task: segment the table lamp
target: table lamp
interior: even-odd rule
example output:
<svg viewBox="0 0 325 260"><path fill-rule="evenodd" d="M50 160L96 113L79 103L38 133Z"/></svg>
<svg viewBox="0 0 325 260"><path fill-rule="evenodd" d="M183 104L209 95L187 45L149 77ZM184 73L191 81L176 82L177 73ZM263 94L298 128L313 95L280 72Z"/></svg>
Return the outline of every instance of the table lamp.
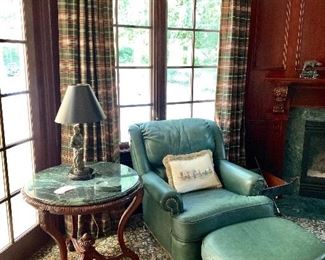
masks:
<svg viewBox="0 0 325 260"><path fill-rule="evenodd" d="M106 117L90 85L88 84L69 85L65 94L55 119L55 123L66 124L74 124L73 129L74 133L70 140L70 147L73 148L73 163L68 175L71 180L87 180L93 178L93 169L86 167L83 159L84 157L84 142L82 134L81 135L79 124L86 123L92 123L100 121L106 118Z"/></svg>

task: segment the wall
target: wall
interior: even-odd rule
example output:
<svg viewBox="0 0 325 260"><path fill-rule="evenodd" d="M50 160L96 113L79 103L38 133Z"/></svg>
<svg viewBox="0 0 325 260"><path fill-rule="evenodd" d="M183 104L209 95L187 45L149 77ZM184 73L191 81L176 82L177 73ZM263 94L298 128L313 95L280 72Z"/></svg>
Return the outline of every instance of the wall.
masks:
<svg viewBox="0 0 325 260"><path fill-rule="evenodd" d="M325 0L252 0L252 13L250 37L249 58L246 98L246 126L247 132L246 136L248 167L255 167L254 159L255 155L260 162L262 168L272 172L276 175L282 176L286 128L290 107L325 107L325 73L324 66L320 68L321 79L313 80L300 80L299 75L305 60L315 59L325 64L325 15Z"/></svg>

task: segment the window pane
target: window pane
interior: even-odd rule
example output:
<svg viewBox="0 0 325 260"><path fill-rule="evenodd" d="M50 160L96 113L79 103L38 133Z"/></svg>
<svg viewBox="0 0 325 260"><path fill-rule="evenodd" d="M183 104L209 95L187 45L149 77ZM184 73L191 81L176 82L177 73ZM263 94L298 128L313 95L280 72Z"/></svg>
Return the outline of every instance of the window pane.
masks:
<svg viewBox="0 0 325 260"><path fill-rule="evenodd" d="M137 123L150 121L151 117L151 107L149 106L144 106L142 107L130 107L120 108L120 124L121 138L121 142L128 142L129 138L128 129L130 125Z"/></svg>
<svg viewBox="0 0 325 260"><path fill-rule="evenodd" d="M14 236L16 240L20 235L26 231L34 225L37 224L37 217L36 210L31 206L24 201L21 194L16 195L18 196L13 197L11 201L12 211L13 226ZM23 217L23 222L22 219L22 215Z"/></svg>
<svg viewBox="0 0 325 260"><path fill-rule="evenodd" d="M219 34L215 32L196 32L195 43L195 65L217 65L218 50L219 38Z"/></svg>
<svg viewBox="0 0 325 260"><path fill-rule="evenodd" d="M193 15L193 0L168 0L168 27L177 28L193 28L193 23L192 19Z"/></svg>
<svg viewBox="0 0 325 260"><path fill-rule="evenodd" d="M21 188L27 180L31 178L33 173L33 161L32 146L31 142L28 142L15 146L7 150L8 171L9 173L9 187L11 193Z"/></svg>
<svg viewBox="0 0 325 260"><path fill-rule="evenodd" d="M3 112L4 126L6 145L19 141L23 139L31 137L29 113L28 94L19 94L21 95L9 96L2 98L2 106Z"/></svg>
<svg viewBox="0 0 325 260"><path fill-rule="evenodd" d="M148 26L149 26L149 0L119 0L117 1L118 5L118 24L127 25Z"/></svg>
<svg viewBox="0 0 325 260"><path fill-rule="evenodd" d="M192 45L193 33L191 32L179 30L175 30L171 31L168 31L167 42L167 62L168 66L178 66L191 65L192 61Z"/></svg>
<svg viewBox="0 0 325 260"><path fill-rule="evenodd" d="M214 120L215 108L215 103L213 102L203 102L201 103L194 103L193 106L193 117L196 118L202 118L207 119Z"/></svg>
<svg viewBox="0 0 325 260"><path fill-rule="evenodd" d="M119 61L120 65L138 66L143 65L150 65L149 44L150 29L128 28L118 28L119 39L118 37L119 43Z"/></svg>
<svg viewBox="0 0 325 260"><path fill-rule="evenodd" d="M167 72L167 102L191 101L191 69L168 69Z"/></svg>
<svg viewBox="0 0 325 260"><path fill-rule="evenodd" d="M217 68L197 68L195 69L194 70L194 87L193 92L194 100L215 100L216 82Z"/></svg>
<svg viewBox="0 0 325 260"><path fill-rule="evenodd" d="M23 40L24 36L23 35L22 10L21 5L21 1L19 0L1 0L1 4L2 8L0 8L0 23L1 27L0 34L0 38L2 39Z"/></svg>
<svg viewBox="0 0 325 260"><path fill-rule="evenodd" d="M2 164L3 160L3 154L1 151L0 156L0 198L1 200L4 196L4 175L3 162Z"/></svg>
<svg viewBox="0 0 325 260"><path fill-rule="evenodd" d="M25 52L23 44L4 43L0 43L0 80L1 84L0 86L2 94L10 93L18 91L24 91L27 87L25 59Z"/></svg>
<svg viewBox="0 0 325 260"><path fill-rule="evenodd" d="M220 26L221 0L196 0L196 28L199 29L210 29L219 30Z"/></svg>
<svg viewBox="0 0 325 260"><path fill-rule="evenodd" d="M151 103L151 98L150 77L150 69L119 69L120 77L120 105L141 104L147 104Z"/></svg>
<svg viewBox="0 0 325 260"><path fill-rule="evenodd" d="M1 205L0 203L0 225L1 229L0 242L0 251L9 244L8 220L7 215L6 207L6 203L2 203Z"/></svg>
<svg viewBox="0 0 325 260"><path fill-rule="evenodd" d="M191 116L191 104L176 104L174 105L167 105L167 109L166 114L167 119L173 119L190 118Z"/></svg>

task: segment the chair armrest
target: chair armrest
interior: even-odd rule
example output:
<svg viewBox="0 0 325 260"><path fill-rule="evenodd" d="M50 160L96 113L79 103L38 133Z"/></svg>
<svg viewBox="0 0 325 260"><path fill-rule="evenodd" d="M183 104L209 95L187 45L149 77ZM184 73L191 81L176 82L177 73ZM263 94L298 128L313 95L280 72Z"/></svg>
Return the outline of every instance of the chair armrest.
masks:
<svg viewBox="0 0 325 260"><path fill-rule="evenodd" d="M230 162L226 160L219 160L218 162L219 170L225 189L229 190L236 193L243 195L259 195L265 187L265 181L263 177L252 171L246 169Z"/></svg>
<svg viewBox="0 0 325 260"><path fill-rule="evenodd" d="M167 211L170 211L172 215L177 215L183 212L183 202L181 197L179 193L178 193L173 189L161 178L156 174L152 172L146 172L142 177L144 188L157 203L159 203L162 208Z"/></svg>

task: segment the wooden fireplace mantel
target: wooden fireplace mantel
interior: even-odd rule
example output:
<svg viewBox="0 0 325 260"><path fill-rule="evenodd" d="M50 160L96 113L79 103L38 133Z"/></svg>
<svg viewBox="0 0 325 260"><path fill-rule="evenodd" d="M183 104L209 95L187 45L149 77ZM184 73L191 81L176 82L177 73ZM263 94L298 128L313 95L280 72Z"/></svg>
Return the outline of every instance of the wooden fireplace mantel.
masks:
<svg viewBox="0 0 325 260"><path fill-rule="evenodd" d="M273 77L268 77L264 79L272 84L267 84L272 87L272 107L270 110L270 115L272 123L272 136L270 142L270 152L274 162L273 169L270 169L272 173L280 177L282 176L283 164L284 160L285 140L287 128L287 124L290 108L296 107L317 108L325 108L325 79L305 79L295 78Z"/></svg>
<svg viewBox="0 0 325 260"><path fill-rule="evenodd" d="M297 85L299 84L309 86L316 86L321 87L321 85L324 85L325 87L325 79L320 78L314 79L295 78L294 77L290 78L284 77L266 77L266 81L267 80L271 82L280 82L284 84L291 85Z"/></svg>
<svg viewBox="0 0 325 260"><path fill-rule="evenodd" d="M273 77L269 77L265 79L272 83L273 91L273 104L272 113L278 113L287 114L290 107L325 107L325 79L307 79L293 78Z"/></svg>

